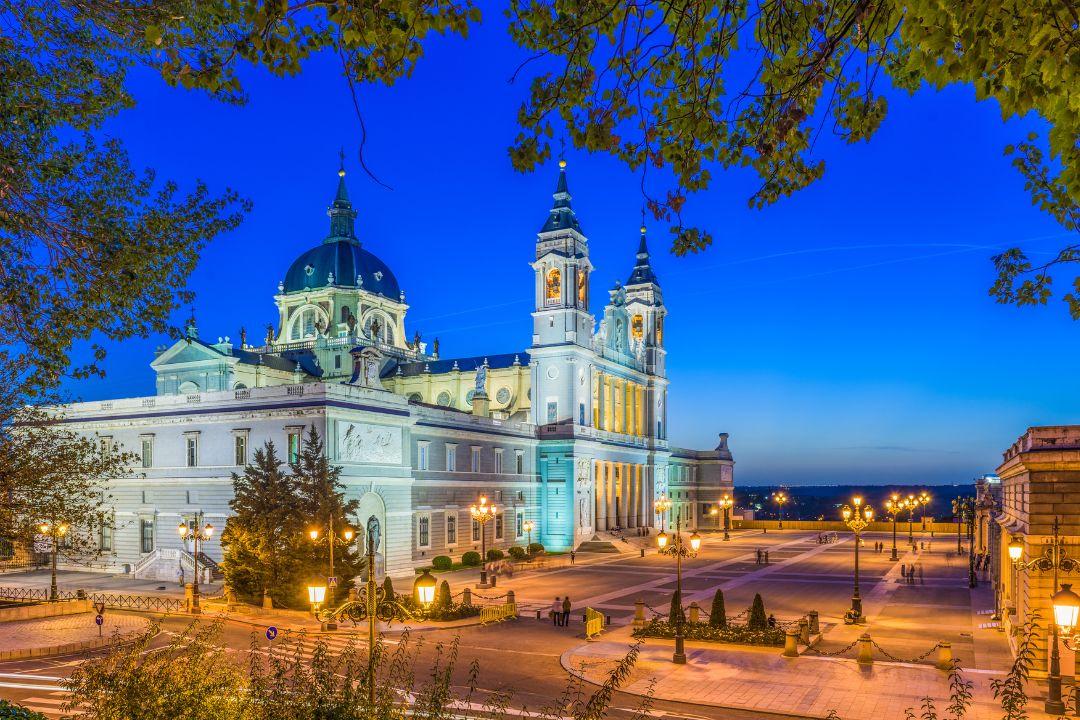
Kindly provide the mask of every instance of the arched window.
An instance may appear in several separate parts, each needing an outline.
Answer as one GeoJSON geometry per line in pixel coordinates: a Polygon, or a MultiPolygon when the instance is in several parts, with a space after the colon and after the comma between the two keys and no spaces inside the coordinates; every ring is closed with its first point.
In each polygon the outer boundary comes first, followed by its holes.
{"type": "Polygon", "coordinates": [[[584,270],[579,270],[577,276],[577,295],[579,307],[587,307],[587,274],[584,270]]]}
{"type": "Polygon", "coordinates": [[[632,337],[636,340],[641,340],[643,336],[643,315],[637,314],[632,317],[631,330],[632,337]]]}
{"type": "Polygon", "coordinates": [[[192,381],[185,381],[180,384],[179,389],[180,394],[194,394],[199,392],[199,388],[198,384],[192,381]]]}
{"type": "Polygon", "coordinates": [[[289,339],[294,341],[312,338],[316,335],[316,324],[320,317],[319,311],[313,306],[309,306],[302,309],[294,315],[290,325],[289,339]]]}
{"type": "Polygon", "coordinates": [[[662,345],[663,341],[663,317],[661,316],[656,318],[656,339],[658,345],[662,345]]]}
{"type": "Polygon", "coordinates": [[[393,345],[395,335],[393,326],[394,322],[394,318],[379,312],[371,312],[366,317],[364,324],[365,333],[371,337],[389,345],[393,345]],[[378,325],[378,330],[377,337],[374,338],[373,327],[377,319],[378,325]]]}
{"type": "Polygon", "coordinates": [[[546,279],[546,286],[545,297],[548,304],[553,304],[558,302],[561,297],[561,271],[557,268],[553,268],[548,273],[546,279]]]}
{"type": "Polygon", "coordinates": [[[350,314],[350,308],[347,306],[342,306],[340,314],[340,323],[346,323],[350,314]]]}

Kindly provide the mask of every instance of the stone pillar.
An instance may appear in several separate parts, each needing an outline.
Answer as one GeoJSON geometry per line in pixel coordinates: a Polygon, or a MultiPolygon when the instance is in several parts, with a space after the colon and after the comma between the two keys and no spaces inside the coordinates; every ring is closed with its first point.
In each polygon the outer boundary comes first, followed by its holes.
{"type": "Polygon", "coordinates": [[[809,625],[808,619],[804,617],[799,620],[798,626],[800,643],[808,645],[810,640],[809,625]]]}
{"type": "Polygon", "coordinates": [[[938,656],[935,664],[938,669],[947,672],[952,669],[953,661],[951,642],[943,641],[938,643],[938,656]]]}
{"type": "Polygon", "coordinates": [[[595,530],[599,531],[607,529],[607,512],[606,479],[604,475],[604,462],[598,460],[594,462],[594,480],[595,522],[595,530]]]}
{"type": "Polygon", "coordinates": [[[630,478],[629,471],[630,465],[627,463],[620,463],[620,470],[621,502],[620,515],[621,527],[625,528],[629,526],[630,490],[630,478]]]}
{"type": "Polygon", "coordinates": [[[791,658],[798,657],[798,637],[797,630],[793,629],[789,629],[786,633],[785,640],[785,644],[782,656],[791,658]]]}
{"type": "Polygon", "coordinates": [[[617,487],[616,484],[614,463],[605,460],[606,475],[607,499],[607,520],[606,529],[612,529],[617,526],[616,505],[615,499],[617,487]]]}
{"type": "Polygon", "coordinates": [[[642,627],[645,623],[645,616],[644,612],[645,608],[644,600],[640,598],[635,601],[635,613],[633,623],[633,627],[642,627]]]}
{"type": "Polygon", "coordinates": [[[628,482],[627,505],[627,528],[635,528],[638,526],[637,517],[638,507],[640,503],[640,494],[637,487],[636,478],[635,465],[628,465],[628,482]]]}
{"type": "Polygon", "coordinates": [[[633,436],[638,436],[638,432],[636,422],[636,399],[637,401],[636,383],[627,383],[627,433],[633,436]]]}
{"type": "Polygon", "coordinates": [[[603,372],[597,370],[595,380],[596,386],[595,393],[597,405],[597,420],[596,425],[597,429],[604,429],[606,407],[604,387],[605,387],[605,376],[603,372]]]}
{"type": "Polygon", "coordinates": [[[868,632],[860,636],[858,643],[858,655],[857,660],[859,664],[873,664],[872,653],[871,637],[868,632]]]}
{"type": "Polygon", "coordinates": [[[644,387],[638,385],[637,394],[636,411],[637,415],[636,419],[638,431],[638,435],[643,437],[647,435],[645,424],[645,414],[644,410],[645,400],[645,392],[644,387]]]}
{"type": "Polygon", "coordinates": [[[690,603],[687,620],[690,623],[698,623],[700,620],[700,608],[696,601],[690,603]]]}
{"type": "Polygon", "coordinates": [[[603,429],[606,431],[613,431],[613,397],[612,378],[605,375],[603,378],[603,383],[602,388],[604,396],[604,414],[603,412],[604,425],[603,429]]]}
{"type": "Polygon", "coordinates": [[[622,379],[614,378],[612,382],[613,412],[613,424],[611,428],[613,432],[620,433],[624,431],[623,424],[623,412],[624,408],[622,384],[622,379]]]}
{"type": "Polygon", "coordinates": [[[818,611],[812,609],[808,614],[809,630],[811,634],[817,634],[820,632],[819,615],[818,611]]]}

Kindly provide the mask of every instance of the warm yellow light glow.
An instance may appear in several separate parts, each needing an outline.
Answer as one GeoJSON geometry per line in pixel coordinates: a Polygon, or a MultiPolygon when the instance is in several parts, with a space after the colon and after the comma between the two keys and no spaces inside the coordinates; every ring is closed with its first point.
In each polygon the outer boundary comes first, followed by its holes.
{"type": "Polygon", "coordinates": [[[1014,537],[1008,545],[1008,554],[1011,561],[1016,562],[1020,561],[1023,555],[1023,543],[1018,539],[1014,537]]]}
{"type": "Polygon", "coordinates": [[[320,604],[324,601],[326,592],[326,586],[308,586],[307,589],[310,603],[314,605],[320,604]]]}
{"type": "Polygon", "coordinates": [[[534,523],[527,520],[523,522],[523,529],[526,533],[530,533],[534,528],[534,523]]]}
{"type": "Polygon", "coordinates": [[[845,521],[850,520],[852,513],[852,509],[845,505],[842,509],[842,516],[845,521]]]}
{"type": "Polygon", "coordinates": [[[1069,634],[1076,625],[1080,609],[1080,596],[1071,590],[1071,584],[1062,583],[1060,590],[1051,597],[1055,621],[1063,633],[1069,634]]]}
{"type": "Polygon", "coordinates": [[[48,523],[42,523],[39,527],[39,531],[43,534],[49,534],[51,528],[48,523]]]}
{"type": "Polygon", "coordinates": [[[189,528],[187,524],[181,521],[177,528],[178,535],[182,538],[186,538],[189,531],[189,528]]]}
{"type": "Polygon", "coordinates": [[[664,550],[667,546],[669,541],[668,535],[665,533],[660,533],[657,537],[657,544],[660,550],[664,550]]]}
{"type": "Polygon", "coordinates": [[[864,509],[864,516],[867,521],[871,521],[873,517],[874,513],[874,509],[870,506],[866,506],[864,509]]]}
{"type": "Polygon", "coordinates": [[[861,506],[864,499],[860,496],[855,496],[853,499],[853,504],[857,507],[861,506]]]}
{"type": "Polygon", "coordinates": [[[211,524],[207,523],[203,529],[202,533],[205,540],[209,540],[213,534],[214,528],[211,524]]]}
{"type": "Polygon", "coordinates": [[[433,602],[437,584],[437,580],[425,568],[419,578],[415,581],[414,586],[417,601],[423,606],[427,607],[433,602]]]}
{"type": "Polygon", "coordinates": [[[319,535],[319,531],[317,529],[313,529],[308,532],[309,536],[312,541],[316,541],[318,539],[319,535]]]}
{"type": "Polygon", "coordinates": [[[354,537],[354,532],[350,529],[346,529],[343,534],[343,536],[346,542],[351,542],[354,537]]]}
{"type": "Polygon", "coordinates": [[[701,545],[701,538],[696,531],[690,536],[690,544],[693,551],[696,552],[698,551],[701,545]]]}

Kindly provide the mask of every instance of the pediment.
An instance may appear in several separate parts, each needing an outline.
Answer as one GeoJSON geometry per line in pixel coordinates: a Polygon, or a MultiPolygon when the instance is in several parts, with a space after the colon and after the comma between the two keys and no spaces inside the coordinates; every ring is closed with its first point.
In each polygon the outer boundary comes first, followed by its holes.
{"type": "Polygon", "coordinates": [[[151,367],[156,369],[166,366],[210,361],[219,362],[223,359],[228,357],[214,349],[197,342],[190,342],[186,340],[179,340],[151,363],[151,367]]]}

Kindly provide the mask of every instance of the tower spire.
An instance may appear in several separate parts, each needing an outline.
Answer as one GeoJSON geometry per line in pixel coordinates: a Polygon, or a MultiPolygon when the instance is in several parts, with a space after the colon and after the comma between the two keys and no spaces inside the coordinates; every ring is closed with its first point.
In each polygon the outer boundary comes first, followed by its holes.
{"type": "Polygon", "coordinates": [[[349,199],[345,181],[344,152],[343,147],[339,152],[339,168],[338,173],[339,179],[335,197],[327,213],[330,218],[330,233],[325,242],[334,242],[342,240],[358,243],[355,233],[355,221],[357,214],[349,199]]]}
{"type": "Polygon", "coordinates": [[[647,229],[645,225],[644,208],[642,214],[642,223],[640,227],[640,237],[635,266],[626,284],[628,286],[647,284],[659,285],[658,279],[651,267],[650,256],[647,245],[647,229]]]}
{"type": "Polygon", "coordinates": [[[579,234],[582,230],[571,204],[572,197],[569,191],[568,186],[565,160],[559,160],[559,174],[556,189],[553,195],[554,202],[547,219],[540,232],[548,232],[574,228],[579,234]]]}

